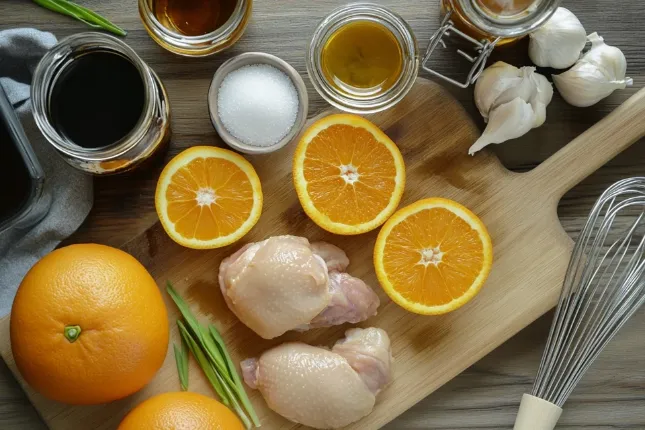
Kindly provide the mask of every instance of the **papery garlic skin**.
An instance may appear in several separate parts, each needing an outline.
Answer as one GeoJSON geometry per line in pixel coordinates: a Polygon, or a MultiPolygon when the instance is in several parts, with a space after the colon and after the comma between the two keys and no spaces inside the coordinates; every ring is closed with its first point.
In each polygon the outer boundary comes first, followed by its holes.
{"type": "Polygon", "coordinates": [[[497,99],[510,88],[517,86],[521,79],[519,69],[501,61],[498,61],[484,70],[477,80],[475,85],[474,94],[475,103],[484,120],[488,121],[488,114],[497,99]]]}
{"type": "Polygon", "coordinates": [[[503,62],[497,62],[485,70],[476,82],[474,98],[478,109],[488,124],[481,137],[469,149],[470,156],[491,143],[499,143],[522,136],[530,130],[543,124],[546,118],[546,108],[553,96],[553,88],[545,77],[535,72],[535,67],[527,67],[517,68],[503,62]]]}
{"type": "Polygon", "coordinates": [[[533,77],[536,81],[536,91],[529,100],[535,115],[533,129],[540,126],[546,121],[546,108],[551,101],[554,93],[553,87],[546,77],[534,72],[533,77]]]}
{"type": "Polygon", "coordinates": [[[592,33],[588,38],[592,45],[590,50],[569,70],[558,75],[552,75],[556,87],[562,96],[569,104],[579,107],[587,107],[595,104],[609,95],[617,89],[622,89],[632,85],[633,80],[625,76],[626,72],[626,58],[620,49],[605,44],[603,38],[596,33],[592,33]]]}
{"type": "Polygon", "coordinates": [[[623,89],[632,84],[630,80],[620,80],[616,81],[608,79],[605,73],[595,65],[588,63],[581,63],[565,73],[558,75],[553,75],[553,79],[556,87],[561,95],[567,103],[579,107],[585,107],[592,106],[611,94],[617,89],[623,89]]]}
{"type": "Polygon", "coordinates": [[[620,49],[606,44],[601,36],[594,32],[586,38],[591,44],[591,48],[581,59],[581,60],[595,65],[606,70],[608,76],[613,80],[621,80],[625,79],[626,71],[626,58],[620,49]]]}
{"type": "Polygon", "coordinates": [[[558,7],[554,14],[547,22],[534,32],[529,35],[529,56],[532,62],[538,66],[543,67],[550,67],[558,69],[563,69],[572,66],[580,57],[580,55],[586,44],[587,38],[585,30],[578,18],[570,11],[563,7],[558,7]]]}

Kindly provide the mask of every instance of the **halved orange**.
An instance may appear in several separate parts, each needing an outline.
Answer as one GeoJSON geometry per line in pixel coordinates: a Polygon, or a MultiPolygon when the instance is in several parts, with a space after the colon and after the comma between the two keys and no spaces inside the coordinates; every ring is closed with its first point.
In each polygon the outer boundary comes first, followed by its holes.
{"type": "Polygon", "coordinates": [[[335,234],[350,235],[365,233],[382,225],[396,209],[403,194],[405,183],[405,168],[403,158],[395,143],[375,125],[360,116],[346,114],[334,114],[318,120],[305,131],[298,145],[294,156],[293,169],[294,185],[303,209],[312,220],[322,228],[335,234]]]}
{"type": "Polygon", "coordinates": [[[374,251],[374,262],[377,276],[380,284],[393,301],[411,312],[428,315],[438,315],[452,311],[464,305],[478,293],[486,281],[492,265],[493,251],[491,239],[482,221],[467,208],[456,202],[442,198],[429,198],[417,202],[398,211],[385,223],[378,236],[374,251]]]}
{"type": "Polygon", "coordinates": [[[198,249],[220,248],[241,239],[257,222],[262,211],[263,197],[260,181],[252,165],[240,155],[225,149],[207,146],[197,146],[186,150],[179,154],[168,163],[162,172],[157,184],[155,199],[156,210],[164,229],[173,240],[186,247],[198,249]]]}

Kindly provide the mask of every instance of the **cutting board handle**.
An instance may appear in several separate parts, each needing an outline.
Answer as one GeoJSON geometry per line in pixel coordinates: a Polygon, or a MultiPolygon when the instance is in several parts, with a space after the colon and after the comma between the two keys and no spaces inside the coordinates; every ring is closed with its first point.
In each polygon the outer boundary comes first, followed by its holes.
{"type": "Polygon", "coordinates": [[[532,171],[528,173],[531,183],[538,184],[539,188],[549,190],[550,196],[558,201],[569,190],[632,144],[645,135],[645,89],[644,87],[608,115],[575,139],[532,171]]]}

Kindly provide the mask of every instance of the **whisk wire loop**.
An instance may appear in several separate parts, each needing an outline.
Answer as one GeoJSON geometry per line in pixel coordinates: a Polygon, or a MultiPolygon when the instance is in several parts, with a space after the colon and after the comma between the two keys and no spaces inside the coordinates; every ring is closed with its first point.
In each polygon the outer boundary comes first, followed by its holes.
{"type": "Polygon", "coordinates": [[[570,260],[552,325],[533,389],[532,394],[561,408],[575,387],[600,353],[630,317],[645,301],[645,176],[618,181],[604,192],[593,207],[576,243],[570,260]]]}

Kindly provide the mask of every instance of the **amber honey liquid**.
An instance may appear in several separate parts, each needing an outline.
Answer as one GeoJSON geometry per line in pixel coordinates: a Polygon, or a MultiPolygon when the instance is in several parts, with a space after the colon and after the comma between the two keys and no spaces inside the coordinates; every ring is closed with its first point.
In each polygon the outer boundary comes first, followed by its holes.
{"type": "Polygon", "coordinates": [[[154,15],[163,26],[171,30],[186,36],[198,36],[207,34],[214,31],[226,23],[232,15],[237,5],[237,0],[151,0],[152,8],[154,15]]]}
{"type": "MultiPolygon", "coordinates": [[[[491,16],[504,17],[520,16],[526,13],[536,0],[474,0],[481,11],[491,16]]],[[[457,28],[461,30],[465,33],[479,40],[484,39],[493,40],[497,37],[483,32],[471,23],[463,12],[457,0],[441,0],[441,8],[442,14],[452,11],[451,19],[457,28]]],[[[496,46],[512,43],[522,38],[505,38],[500,40],[496,46]]]]}
{"type": "Polygon", "coordinates": [[[373,97],[381,95],[396,84],[402,73],[403,65],[403,53],[401,45],[395,35],[384,25],[369,21],[357,21],[348,23],[335,31],[328,39],[321,52],[321,63],[324,76],[330,85],[343,92],[355,97],[373,97]]]}

